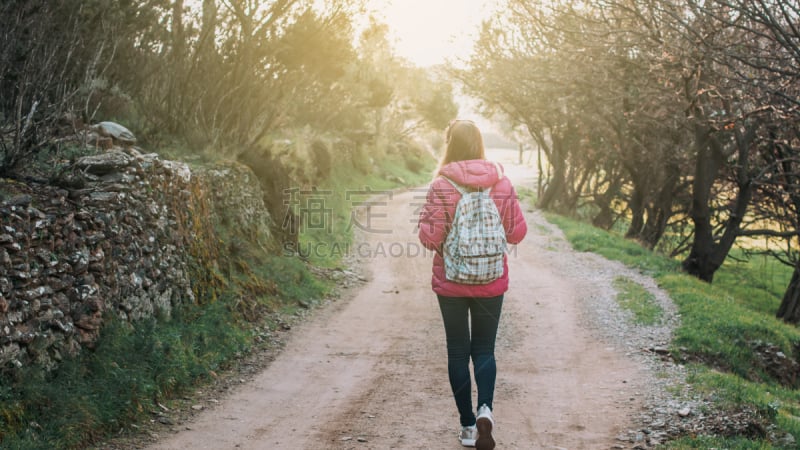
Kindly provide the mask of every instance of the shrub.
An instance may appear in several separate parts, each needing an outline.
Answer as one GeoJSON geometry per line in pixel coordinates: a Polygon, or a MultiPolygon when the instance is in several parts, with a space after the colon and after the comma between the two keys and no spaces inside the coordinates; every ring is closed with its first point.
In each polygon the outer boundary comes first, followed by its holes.
{"type": "Polygon", "coordinates": [[[311,145],[311,154],[312,162],[316,168],[315,173],[315,181],[317,182],[325,180],[330,177],[332,169],[332,160],[331,153],[327,145],[320,140],[314,140],[311,145]]]}

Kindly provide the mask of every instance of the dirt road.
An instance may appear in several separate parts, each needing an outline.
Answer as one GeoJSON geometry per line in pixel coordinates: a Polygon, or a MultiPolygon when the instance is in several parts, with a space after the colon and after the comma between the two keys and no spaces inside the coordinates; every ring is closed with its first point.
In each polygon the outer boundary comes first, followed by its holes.
{"type": "MultiPolygon", "coordinates": [[[[365,233],[361,248],[357,246],[369,282],[347,297],[315,312],[309,320],[294,328],[284,350],[269,367],[216,406],[198,415],[187,430],[163,437],[150,449],[462,449],[456,438],[458,419],[447,379],[445,343],[439,310],[430,286],[431,255],[422,253],[416,241],[415,220],[420,190],[396,194],[371,215],[372,233],[365,233]]],[[[599,340],[581,324],[581,297],[592,291],[567,271],[559,270],[558,259],[569,259],[571,255],[553,248],[553,229],[535,212],[528,213],[529,236],[510,256],[511,287],[506,296],[498,339],[497,357],[498,375],[495,399],[496,437],[498,448],[547,449],[612,449],[617,435],[629,426],[631,416],[640,406],[636,391],[642,388],[642,368],[599,340]]],[[[530,182],[516,166],[506,160],[507,170],[517,184],[530,182]]]]}

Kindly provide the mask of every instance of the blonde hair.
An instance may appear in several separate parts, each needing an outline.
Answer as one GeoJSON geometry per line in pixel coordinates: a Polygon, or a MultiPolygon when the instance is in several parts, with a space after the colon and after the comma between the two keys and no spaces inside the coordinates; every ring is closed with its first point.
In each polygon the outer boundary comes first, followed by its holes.
{"type": "Polygon", "coordinates": [[[475,123],[470,120],[453,120],[447,128],[446,137],[447,148],[444,155],[440,162],[436,172],[438,174],[442,167],[449,163],[464,160],[481,159],[485,159],[485,151],[481,133],[475,123]]]}

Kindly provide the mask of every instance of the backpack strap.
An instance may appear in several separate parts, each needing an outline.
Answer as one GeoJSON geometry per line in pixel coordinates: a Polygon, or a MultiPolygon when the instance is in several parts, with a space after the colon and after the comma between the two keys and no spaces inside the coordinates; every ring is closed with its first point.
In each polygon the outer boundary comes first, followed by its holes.
{"type": "Polygon", "coordinates": [[[443,175],[441,175],[444,179],[448,181],[462,196],[466,194],[468,190],[462,186],[451,179],[443,175]]]}
{"type": "MultiPolygon", "coordinates": [[[[503,172],[503,170],[499,163],[498,164],[495,160],[493,163],[494,167],[495,166],[498,176],[498,182],[505,176],[503,172]]],[[[485,193],[489,194],[494,186],[494,185],[487,188],[486,187],[485,193]]]]}
{"type": "Polygon", "coordinates": [[[502,168],[499,163],[495,161],[493,163],[497,171],[498,177],[498,181],[502,179],[505,176],[502,168]]]}

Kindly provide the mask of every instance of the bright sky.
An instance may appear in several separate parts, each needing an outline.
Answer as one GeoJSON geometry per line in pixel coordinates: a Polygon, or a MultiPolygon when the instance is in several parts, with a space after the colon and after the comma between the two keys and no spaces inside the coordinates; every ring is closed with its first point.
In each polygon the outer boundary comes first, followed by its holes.
{"type": "Polygon", "coordinates": [[[479,33],[481,21],[487,17],[496,4],[495,0],[369,0],[367,7],[379,20],[389,25],[397,54],[422,67],[443,63],[448,60],[466,59],[471,52],[473,42],[479,33]]]}

